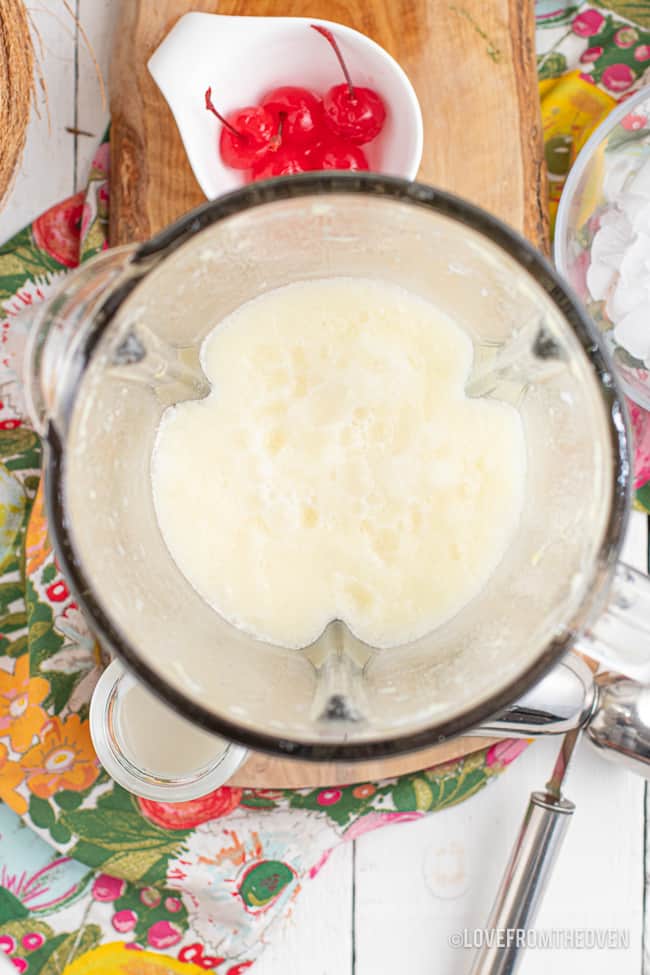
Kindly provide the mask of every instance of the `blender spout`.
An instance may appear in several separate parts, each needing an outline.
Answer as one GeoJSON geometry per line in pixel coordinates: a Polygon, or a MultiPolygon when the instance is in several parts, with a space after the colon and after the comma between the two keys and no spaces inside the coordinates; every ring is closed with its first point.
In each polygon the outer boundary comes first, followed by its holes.
{"type": "Polygon", "coordinates": [[[342,621],[335,620],[330,623],[315,646],[319,648],[318,661],[312,659],[317,677],[315,690],[310,711],[312,719],[320,724],[332,724],[351,723],[357,726],[367,718],[367,703],[363,685],[363,669],[350,652],[349,643],[359,644],[342,621]]]}

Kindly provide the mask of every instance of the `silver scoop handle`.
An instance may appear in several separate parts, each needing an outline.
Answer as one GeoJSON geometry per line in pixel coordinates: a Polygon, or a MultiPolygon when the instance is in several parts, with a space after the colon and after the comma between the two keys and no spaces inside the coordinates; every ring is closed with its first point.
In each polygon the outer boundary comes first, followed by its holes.
{"type": "Polygon", "coordinates": [[[598,674],[595,682],[598,695],[598,702],[593,714],[585,727],[585,737],[599,752],[602,757],[624,764],[630,769],[646,778],[650,778],[650,686],[643,686],[622,676],[614,674],[598,674]]]}
{"type": "Polygon", "coordinates": [[[485,940],[474,959],[470,975],[515,975],[527,944],[527,932],[534,924],[537,912],[571,817],[575,809],[574,804],[561,796],[561,787],[576,743],[581,733],[606,757],[625,764],[637,773],[650,779],[650,688],[616,674],[591,675],[592,687],[577,658],[568,657],[547,689],[563,687],[566,692],[561,714],[548,715],[542,698],[527,702],[525,722],[529,724],[547,714],[549,723],[541,722],[547,733],[559,725],[573,724],[573,728],[565,734],[552,776],[544,792],[533,793],[488,922],[485,940]],[[584,707],[579,704],[579,683],[584,685],[585,695],[584,707]]]}
{"type": "Polygon", "coordinates": [[[472,975],[510,975],[516,971],[527,943],[527,931],[534,925],[536,915],[568,825],[575,808],[573,803],[562,797],[562,786],[581,733],[581,728],[575,728],[564,736],[552,773],[544,792],[533,792],[489,919],[483,948],[475,958],[472,975]]]}
{"type": "Polygon", "coordinates": [[[531,795],[525,816],[488,921],[484,944],[475,956],[470,975],[514,975],[523,956],[523,950],[526,946],[527,931],[532,928],[549,878],[575,807],[573,803],[563,798],[558,799],[545,792],[535,792],[531,795]]]}

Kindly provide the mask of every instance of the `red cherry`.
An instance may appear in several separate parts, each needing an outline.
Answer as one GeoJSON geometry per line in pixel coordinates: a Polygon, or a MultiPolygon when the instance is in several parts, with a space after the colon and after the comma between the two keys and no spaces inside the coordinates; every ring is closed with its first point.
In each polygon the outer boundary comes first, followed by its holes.
{"type": "Polygon", "coordinates": [[[294,86],[284,86],[273,90],[263,97],[260,104],[277,117],[283,116],[282,138],[284,142],[302,146],[314,141],[322,127],[323,121],[322,103],[320,99],[305,88],[294,86]]]}
{"type": "Polygon", "coordinates": [[[271,153],[252,167],[249,182],[263,179],[306,172],[314,168],[309,154],[305,153],[295,146],[282,146],[275,152],[271,153]]]}
{"type": "Polygon", "coordinates": [[[310,156],[312,163],[312,168],[319,170],[369,170],[369,165],[365,153],[360,147],[337,137],[330,137],[314,149],[310,156]]]}
{"type": "Polygon", "coordinates": [[[221,131],[219,144],[220,154],[225,165],[235,169],[247,169],[279,145],[276,117],[268,110],[259,106],[250,106],[236,110],[225,117],[215,108],[211,96],[211,87],[205,92],[205,107],[220,120],[223,126],[221,131]]]}
{"type": "Polygon", "coordinates": [[[326,123],[334,133],[359,145],[365,144],[373,140],[381,131],[385,118],[385,109],[380,96],[370,89],[358,87],[354,89],[354,96],[350,96],[349,88],[345,85],[331,87],[324,97],[323,102],[326,123]]]}
{"type": "Polygon", "coordinates": [[[236,130],[236,135],[224,126],[221,132],[219,146],[222,159],[225,165],[235,169],[247,169],[255,162],[263,158],[271,150],[276,131],[275,119],[259,107],[253,106],[237,110],[228,116],[228,120],[236,130]]]}
{"type": "Polygon", "coordinates": [[[325,124],[337,135],[359,145],[369,142],[377,136],[383,127],[386,115],[386,110],[382,99],[374,90],[363,87],[353,86],[350,75],[336,39],[330,30],[320,25],[312,24],[312,28],[325,37],[333,49],[344,73],[346,83],[330,88],[323,97],[323,105],[325,124]]]}

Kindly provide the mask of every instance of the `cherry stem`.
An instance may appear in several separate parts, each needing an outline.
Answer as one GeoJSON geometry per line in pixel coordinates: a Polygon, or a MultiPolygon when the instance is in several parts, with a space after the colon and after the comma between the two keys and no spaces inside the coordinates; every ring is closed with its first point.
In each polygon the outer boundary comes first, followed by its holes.
{"type": "Polygon", "coordinates": [[[212,101],[212,91],[210,86],[205,93],[205,107],[208,111],[212,112],[223,125],[231,134],[240,139],[247,141],[247,136],[243,133],[239,132],[215,107],[212,101]]]}
{"type": "Polygon", "coordinates": [[[326,38],[334,51],[344,74],[348,87],[348,93],[351,98],[355,98],[355,92],[348,69],[338,44],[333,34],[328,28],[315,24],[310,24],[312,28],[326,38]]]}
{"type": "Polygon", "coordinates": [[[274,152],[280,147],[282,142],[283,128],[286,117],[286,113],[282,111],[278,113],[278,127],[277,131],[270,140],[269,146],[274,152]]]}

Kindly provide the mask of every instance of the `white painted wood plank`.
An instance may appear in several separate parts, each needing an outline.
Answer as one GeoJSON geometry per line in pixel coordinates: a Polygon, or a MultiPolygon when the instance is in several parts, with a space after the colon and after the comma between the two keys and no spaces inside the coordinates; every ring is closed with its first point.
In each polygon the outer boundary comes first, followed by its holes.
{"type": "Polygon", "coordinates": [[[28,132],[26,148],[18,175],[8,200],[0,213],[0,242],[4,242],[15,232],[49,206],[73,192],[73,137],[65,131],[65,127],[72,125],[74,114],[74,68],[75,34],[74,23],[62,4],[53,4],[43,0],[30,0],[29,8],[42,42],[35,38],[35,46],[47,87],[50,122],[42,94],[37,95],[38,117],[33,107],[28,132]]]}
{"type": "Polygon", "coordinates": [[[92,157],[108,123],[108,78],[113,37],[119,6],[114,0],[78,0],[79,20],[85,31],[97,61],[96,67],[92,54],[81,34],[78,39],[77,128],[93,133],[93,137],[77,136],[77,188],[81,189],[85,186],[92,157]],[[98,67],[104,82],[106,99],[102,102],[102,94],[97,72],[98,67]]]}
{"type": "MultiPolygon", "coordinates": [[[[646,782],[644,793],[644,810],[643,810],[645,830],[644,863],[643,923],[643,942],[642,975],[650,975],[650,852],[650,790],[646,782]]],[[[639,551],[639,560],[643,559],[643,554],[639,551]]],[[[647,558],[647,549],[644,557],[647,558]]]]}
{"type": "Polygon", "coordinates": [[[642,945],[643,953],[641,975],[650,975],[650,911],[649,907],[650,901],[650,784],[646,782],[645,787],[643,808],[644,828],[644,871],[643,910],[643,940],[642,945]]]}
{"type": "MultiPolygon", "coordinates": [[[[469,970],[470,953],[449,946],[449,936],[460,929],[484,926],[532,790],[542,788],[551,771],[559,743],[554,740],[537,741],[502,776],[469,802],[416,823],[388,828],[357,840],[356,863],[355,975],[407,970],[410,975],[429,975],[433,970],[449,975],[463,975],[469,970]]],[[[643,780],[597,756],[586,743],[579,747],[567,784],[567,794],[578,806],[538,920],[538,928],[629,928],[630,949],[619,952],[595,951],[529,952],[522,966],[522,975],[542,975],[552,966],[554,975],[573,975],[577,973],[631,975],[641,968],[643,865],[643,780]]],[[[639,513],[633,513],[623,555],[628,564],[645,570],[648,520],[639,513]]]]}
{"type": "MultiPolygon", "coordinates": [[[[352,843],[347,843],[336,849],[316,878],[306,881],[298,897],[293,914],[281,929],[274,932],[269,943],[259,961],[254,965],[255,975],[354,975],[352,965],[352,843]]],[[[388,970],[376,969],[376,975],[388,970]]]]}
{"type": "MultiPolygon", "coordinates": [[[[357,840],[356,871],[356,975],[408,970],[409,975],[429,975],[435,971],[450,975],[467,975],[471,952],[450,947],[449,938],[455,932],[484,926],[531,791],[543,787],[553,765],[558,743],[541,740],[530,747],[502,776],[474,798],[456,808],[427,817],[418,823],[392,827],[357,840]]],[[[604,951],[562,952],[528,951],[521,975],[545,975],[552,963],[553,975],[570,975],[589,971],[590,975],[633,975],[641,967],[643,841],[641,815],[643,780],[589,752],[586,744],[579,749],[566,791],[578,806],[540,914],[538,928],[567,928],[618,927],[630,930],[630,949],[614,954],[604,951]]]]}
{"type": "MultiPolygon", "coordinates": [[[[644,780],[622,768],[601,758],[585,742],[576,757],[576,765],[568,780],[567,795],[578,804],[569,833],[540,914],[539,923],[540,928],[566,927],[628,930],[630,942],[628,950],[564,951],[552,960],[554,975],[589,971],[591,975],[609,975],[613,970],[622,975],[640,971],[643,922],[643,814],[644,780]]],[[[525,962],[522,975],[547,975],[550,960],[547,952],[531,952],[525,962]]]]}

